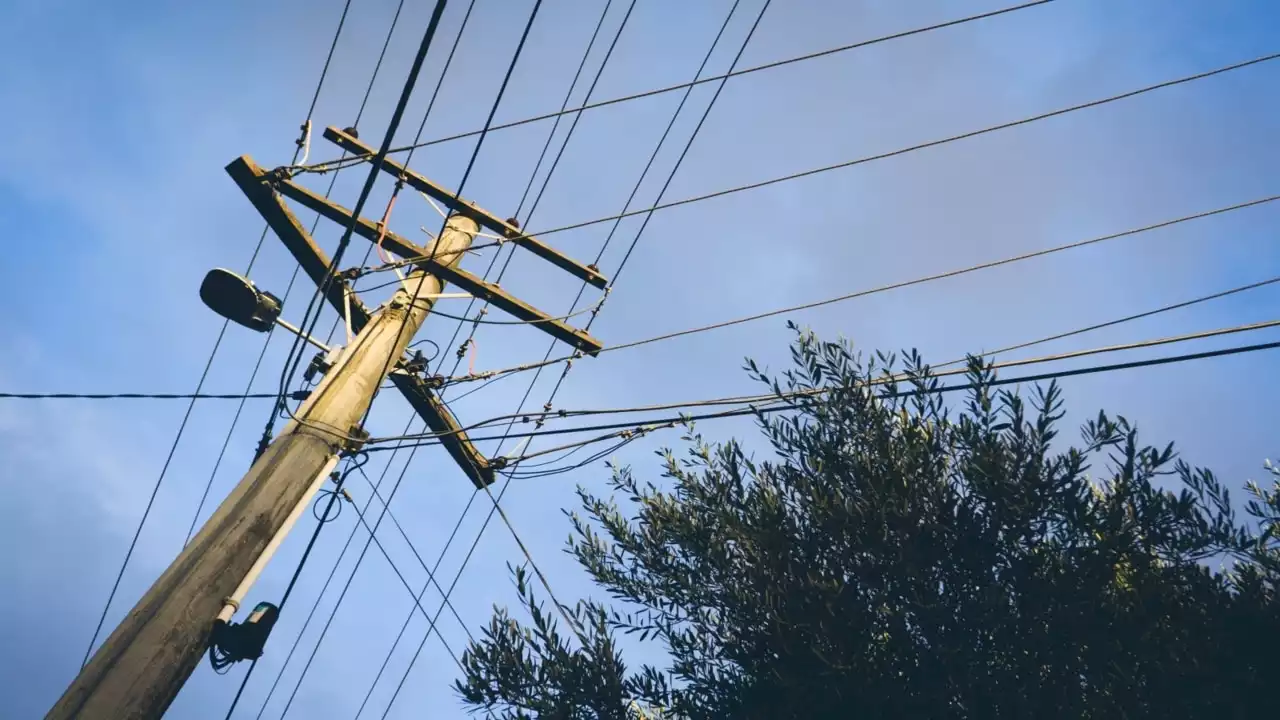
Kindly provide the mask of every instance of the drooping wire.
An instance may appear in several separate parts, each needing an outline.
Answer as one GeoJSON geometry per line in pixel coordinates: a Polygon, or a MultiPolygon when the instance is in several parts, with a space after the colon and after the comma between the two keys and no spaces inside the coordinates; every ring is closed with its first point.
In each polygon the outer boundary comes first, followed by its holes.
{"type": "MultiPolygon", "coordinates": [[[[368,453],[359,453],[348,457],[348,465],[342,473],[333,473],[334,486],[333,490],[323,489],[321,493],[329,493],[323,515],[316,515],[317,523],[277,607],[278,612],[282,613],[301,573],[325,525],[336,519],[341,510],[341,505],[337,504],[339,512],[331,516],[330,513],[345,491],[343,485],[347,476],[354,470],[361,469],[369,460],[368,453]]],[[[255,658],[250,665],[225,716],[226,720],[230,720],[259,659],[255,658]]]]}
{"type": "MultiPolygon", "coordinates": [[[[82,670],[89,662],[96,642],[145,524],[181,439],[197,398],[193,397],[187,408],[148,501],[107,599],[81,664],[82,670]]],[[[350,7],[351,0],[346,0],[319,78],[307,111],[304,127],[310,123],[350,7]]],[[[229,320],[224,320],[200,377],[194,395],[200,394],[229,324],[229,320]]],[[[264,227],[246,268],[246,274],[251,271],[265,241],[268,229],[264,227]]],[[[293,156],[293,162],[297,161],[303,147],[300,142],[293,156]]]]}

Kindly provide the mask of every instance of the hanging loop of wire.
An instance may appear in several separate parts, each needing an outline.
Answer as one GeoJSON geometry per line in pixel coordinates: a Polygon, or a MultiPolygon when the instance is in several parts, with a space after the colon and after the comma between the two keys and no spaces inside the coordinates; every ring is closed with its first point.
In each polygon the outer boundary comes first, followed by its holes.
{"type": "Polygon", "coordinates": [[[337,472],[332,473],[331,477],[334,482],[334,488],[323,488],[319,490],[312,506],[312,513],[319,523],[326,524],[335,520],[340,516],[342,509],[342,504],[339,500],[345,499],[349,503],[354,503],[353,499],[343,486],[346,479],[352,472],[361,469],[369,460],[370,456],[367,451],[359,451],[346,456],[352,459],[341,473],[337,472]],[[322,500],[325,504],[323,511],[319,510],[322,500]],[[329,512],[336,508],[335,512],[329,512]]]}

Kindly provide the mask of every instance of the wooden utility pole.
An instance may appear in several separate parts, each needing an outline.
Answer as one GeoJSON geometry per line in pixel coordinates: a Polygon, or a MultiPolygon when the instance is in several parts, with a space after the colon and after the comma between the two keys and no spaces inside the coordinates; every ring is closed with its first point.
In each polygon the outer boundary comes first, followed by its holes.
{"type": "MultiPolygon", "coordinates": [[[[359,425],[380,385],[396,367],[445,282],[419,269],[412,272],[392,298],[371,316],[298,411],[295,418],[268,447],[198,533],[110,635],[46,717],[121,720],[161,717],[206,652],[214,619],[232,596],[261,570],[263,553],[273,548],[300,508],[305,508],[342,451],[355,449],[364,435],[359,425]]],[[[437,242],[426,251],[435,264],[453,269],[480,228],[474,219],[453,214],[437,242]]]]}

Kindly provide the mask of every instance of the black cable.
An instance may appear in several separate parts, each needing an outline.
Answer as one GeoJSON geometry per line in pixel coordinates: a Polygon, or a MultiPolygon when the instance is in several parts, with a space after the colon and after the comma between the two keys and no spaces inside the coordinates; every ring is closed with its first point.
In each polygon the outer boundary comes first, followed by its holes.
{"type": "MultiPolygon", "coordinates": [[[[260,709],[257,716],[260,719],[283,676],[284,672],[292,658],[301,640],[302,636],[318,609],[320,602],[327,590],[349,548],[354,539],[358,525],[353,528],[331,570],[305,621],[302,629],[295,640],[260,709]]],[[[472,0],[468,6],[436,84],[421,121],[415,139],[420,137],[438,97],[444,80],[447,75],[462,37],[464,33],[476,1],[472,0]]],[[[324,636],[336,613],[337,606],[336,604],[328,619],[319,639],[308,660],[308,669],[324,636]]],[[[358,567],[357,563],[346,583],[339,599],[339,605],[344,597],[358,567]]],[[[394,459],[395,453],[393,453],[387,464],[383,469],[378,482],[382,482],[394,459]]],[[[360,265],[366,264],[373,250],[373,245],[369,246],[360,265]]],[[[329,332],[329,338],[331,339],[340,320],[336,318],[329,332]]],[[[289,701],[291,703],[295,694],[296,696],[298,686],[295,687],[289,701]]],[[[368,548],[368,542],[361,554],[361,560],[368,548]]],[[[416,413],[409,421],[410,426],[416,413]]],[[[407,432],[409,425],[406,425],[407,432]]]]}
{"type": "MultiPolygon", "coordinates": [[[[530,32],[535,21],[543,0],[536,0],[523,31],[498,91],[486,121],[486,126],[491,125],[497,110],[505,94],[506,89],[517,65],[530,32]]],[[[487,134],[482,132],[468,162],[462,178],[454,195],[454,204],[458,201],[475,164],[487,134]]],[[[329,624],[327,623],[302,673],[286,706],[286,714],[296,695],[301,684],[327,631],[329,624]]],[[[388,505],[384,506],[384,511],[380,514],[378,522],[374,527],[375,531],[382,518],[386,516],[390,502],[403,479],[403,471],[387,500],[388,505]]],[[[356,566],[349,578],[347,588],[358,569],[368,548],[367,542],[364,550],[357,560],[356,566]]],[[[375,162],[374,172],[378,172],[381,162],[381,158],[385,156],[385,147],[390,141],[391,136],[389,134],[380,158],[375,162]]],[[[411,299],[410,304],[416,303],[422,286],[419,282],[411,299]]],[[[346,593],[346,587],[334,608],[333,613],[330,617],[330,623],[346,593]]],[[[394,355],[389,355],[384,368],[384,374],[395,361],[394,355]]],[[[447,226],[447,217],[442,224],[440,234],[442,234],[447,226]]],[[[376,543],[377,539],[371,530],[370,539],[376,543]]],[[[336,261],[331,265],[331,269],[336,266],[336,261]]],[[[356,210],[354,215],[358,216],[360,211],[356,210]]],[[[404,470],[408,468],[407,462],[404,470]]]]}
{"type": "MultiPolygon", "coordinates": [[[[193,535],[200,516],[244,408],[243,399],[237,409],[210,474],[184,543],[184,548],[193,535]]],[[[365,111],[392,37],[398,24],[404,0],[400,0],[391,22],[389,29],[352,125],[358,127],[365,111]]],[[[275,334],[273,325],[268,331],[246,386],[246,395],[251,390],[271,341],[275,334]]],[[[283,297],[282,304],[287,303],[302,267],[296,263],[283,297]]],[[[274,408],[266,423],[260,448],[265,449],[265,444],[271,435],[277,413],[274,408]]],[[[334,171],[324,195],[326,199],[331,195],[341,169],[334,171]]],[[[318,212],[309,232],[314,236],[320,220],[318,212]]],[[[313,110],[319,94],[312,99],[313,110]]],[[[276,395],[278,404],[284,399],[276,395]]],[[[328,63],[326,59],[326,73],[328,63]]]]}
{"type": "Polygon", "coordinates": [[[89,663],[94,646],[103,626],[111,604],[117,591],[158,493],[195,405],[196,400],[205,381],[229,323],[228,319],[224,321],[199,379],[196,392],[192,396],[167,455],[158,478],[154,485],[147,503],[108,597],[82,661],[81,670],[89,663]]]}
{"type": "MultiPolygon", "coordinates": [[[[475,5],[475,0],[470,0],[454,40],[436,83],[415,135],[415,143],[417,143],[425,129],[426,124],[431,114],[440,92],[444,81],[447,76],[475,5]]],[[[331,343],[334,334],[342,318],[336,317],[328,334],[326,344],[331,343]]],[[[365,267],[374,251],[374,245],[370,244],[367,248],[360,265],[365,267]]],[[[397,280],[362,290],[367,291],[381,288],[393,284],[398,284],[402,281],[397,280]]],[[[407,169],[412,160],[413,151],[409,153],[403,166],[407,169]]],[[[355,291],[354,282],[351,290],[355,291]]]]}
{"type": "Polygon", "coordinates": [[[13,393],[5,392],[0,394],[0,399],[85,399],[96,400],[119,399],[179,399],[202,400],[212,399],[225,400],[260,399],[277,398],[277,393],[210,394],[206,393],[71,393],[62,392],[40,393],[13,393]]]}
{"type": "MultiPolygon", "coordinates": [[[[510,485],[510,481],[508,481],[503,487],[499,495],[495,500],[491,494],[490,496],[494,502],[494,506],[487,515],[480,530],[468,551],[468,552],[458,570],[450,586],[449,592],[445,594],[446,601],[459,580],[475,550],[483,533],[494,514],[499,508],[499,504],[503,496],[510,485]]],[[[429,637],[429,632],[421,641],[404,673],[401,678],[396,690],[392,697],[390,702],[388,705],[388,710],[390,709],[391,705],[404,685],[413,666],[425,645],[426,641],[429,637]]],[[[734,4],[717,34],[706,56],[701,64],[695,77],[696,80],[697,75],[700,75],[715,48],[718,44],[721,37],[722,37],[723,33],[734,13],[739,3],[735,2],[734,4]]],[[[536,373],[535,376],[526,390],[518,407],[517,412],[519,412],[519,408],[522,408],[538,379],[536,373]]],[[[579,290],[578,294],[574,301],[573,305],[570,310],[572,314],[573,309],[580,300],[584,290],[585,290],[585,283],[579,290]]],[[[555,343],[553,341],[547,352],[548,357],[555,347],[555,343]]],[[[545,191],[547,182],[549,182],[550,177],[550,173],[549,173],[546,181],[544,181],[542,190],[545,191]]],[[[685,100],[687,100],[688,94],[687,92],[680,104],[680,108],[683,108],[685,100]]],[[[670,130],[670,124],[662,136],[664,141],[670,130]]],[[[501,447],[501,444],[506,441],[505,433],[503,438],[499,443],[499,451],[501,447]]],[[[509,424],[507,429],[508,434],[512,426],[509,424]]],[[[604,250],[603,247],[599,255],[603,255],[604,250]]],[[[675,118],[674,115],[671,124],[674,124],[675,118]]],[[[678,117],[679,110],[677,108],[676,114],[678,117]]],[[[454,372],[456,372],[457,365],[455,364],[454,372]]],[[[446,544],[445,550],[449,549],[447,544],[446,544]]],[[[616,45],[617,40],[616,36],[614,42],[616,45]]],[[[503,266],[503,272],[506,268],[506,265],[503,266]]],[[[769,3],[766,1],[766,9],[769,3]]],[[[603,64],[600,71],[603,72],[603,64]]],[[[643,182],[643,174],[640,181],[643,182]]],[[[531,208],[530,215],[531,216],[533,212],[531,208]]],[[[510,260],[510,256],[508,256],[508,263],[510,260]]],[[[560,151],[563,152],[563,145],[560,151]]],[[[475,327],[473,324],[473,334],[475,327]]],[[[661,142],[660,140],[659,149],[661,146],[661,142]]],[[[651,157],[650,164],[653,162],[651,157]]],[[[621,33],[621,27],[618,32],[621,33]]],[[[597,75],[597,80],[599,79],[599,75],[597,75]]],[[[588,100],[590,94],[588,92],[588,100]]],[[[657,152],[655,148],[655,156],[657,152]]],[[[525,224],[528,224],[527,219],[525,224]]],[[[757,24],[759,20],[757,17],[757,24]]],[[[451,537],[450,542],[453,541],[451,537]]],[[[567,143],[567,137],[566,139],[566,145],[567,143]]],[[[541,195],[540,191],[539,198],[541,195]]],[[[580,115],[576,117],[581,117],[580,115]]],[[[648,169],[646,168],[646,173],[648,169]]],[[[437,617],[439,613],[437,612],[437,617]]],[[[745,41],[744,46],[745,48],[745,41]]],[[[606,60],[607,62],[607,55],[606,60]]],[[[575,124],[576,126],[576,119],[575,124]]],[[[385,719],[385,712],[384,717],[385,719]]]]}
{"type": "MultiPolygon", "coordinates": [[[[399,682],[383,714],[384,719],[394,703],[446,604],[451,607],[450,594],[460,578],[460,570],[447,591],[443,593],[443,601],[399,682]]],[[[533,202],[525,219],[526,225],[535,212],[552,178],[575,131],[581,116],[577,115],[571,124],[533,202]]],[[[568,104],[612,5],[611,0],[604,7],[562,104],[562,111],[568,104]]],[[[594,92],[637,3],[632,0],[617,30],[585,95],[588,101],[594,92]]],[[[466,317],[476,301],[472,297],[461,317],[451,316],[459,320],[449,341],[451,347],[466,320],[472,323],[470,333],[462,348],[471,343],[480,324],[509,324],[501,321],[486,321],[482,319],[488,307],[488,302],[475,319],[466,317]]],[[[519,217],[560,123],[558,117],[545,142],[520,201],[514,217],[519,217]]],[[[392,647],[385,658],[362,704],[361,709],[366,705],[412,619],[411,611],[402,626],[392,647]]],[[[437,566],[451,545],[475,498],[473,493],[437,560],[437,566]]],[[[496,281],[501,282],[515,252],[514,247],[508,254],[496,281]]],[[[501,250],[491,258],[483,277],[487,280],[500,254],[501,250]]],[[[452,373],[456,371],[463,357],[459,354],[452,373]]],[[[433,310],[433,314],[445,314],[433,310]]]]}
{"type": "Polygon", "coordinates": [[[669,209],[824,173],[868,163],[959,141],[1115,102],[1159,90],[1203,79],[1267,62],[1280,58],[1279,52],[1204,72],[1144,87],[1131,91],[992,126],[869,156],[716,191],[621,214],[530,233],[529,236],[545,237],[549,235],[651,212],[669,209]]]}
{"type": "MultiPolygon", "coordinates": [[[[434,585],[443,596],[444,590],[436,581],[434,575],[437,567],[428,567],[415,545],[394,514],[390,509],[389,502],[383,499],[378,491],[377,486],[362,472],[361,474],[369,485],[372,493],[382,505],[386,514],[422,568],[428,575],[427,586],[418,594],[419,600],[427,587],[434,585]]],[[[448,607],[455,618],[463,628],[470,640],[474,641],[474,637],[469,628],[463,620],[452,603],[448,603],[448,607]]]]}
{"type": "MultiPolygon", "coordinates": [[[[388,150],[401,121],[421,69],[432,42],[448,0],[437,0],[395,108],[389,121],[384,139],[377,154],[372,161],[369,173],[353,208],[351,218],[339,240],[323,281],[319,283],[300,324],[308,335],[313,335],[322,312],[317,311],[315,317],[310,317],[318,302],[324,296],[337,275],[337,270],[363,212],[364,206],[380,173],[388,150]]],[[[302,341],[300,335],[295,338],[287,358],[280,382],[280,391],[283,395],[289,377],[295,374],[303,354],[298,351],[302,341]]]]}
{"type": "Polygon", "coordinates": [[[409,349],[413,349],[417,346],[424,344],[430,344],[434,349],[433,354],[424,360],[428,363],[433,362],[439,355],[441,351],[440,345],[433,340],[426,338],[413,343],[408,346],[409,349]]]}
{"type": "MultiPolygon", "coordinates": [[[[375,522],[365,543],[326,621],[301,673],[298,678],[281,715],[282,720],[287,714],[312,665],[324,638],[345,598],[368,550],[376,541],[375,534],[386,514],[386,509],[398,490],[417,451],[417,445],[405,443],[399,447],[410,447],[410,454],[383,506],[383,510],[375,522]]],[[[364,524],[364,514],[359,512],[360,520],[364,524]]]]}
{"type": "MultiPolygon", "coordinates": [[[[613,0],[608,0],[594,30],[578,67],[572,79],[561,106],[562,112],[566,109],[588,60],[610,8],[613,0]]],[[[557,116],[549,133],[524,191],[513,216],[518,219],[522,211],[529,193],[537,178],[538,172],[559,126],[561,116],[557,116]]],[[[488,281],[490,274],[495,266],[502,248],[492,257],[482,276],[482,280],[488,281]]],[[[446,345],[452,347],[466,321],[460,319],[446,345]]],[[[474,297],[469,300],[463,313],[463,317],[468,316],[475,304],[474,297]]],[[[603,72],[604,65],[608,63],[608,58],[612,51],[612,46],[602,62],[600,72],[603,72]]],[[[543,185],[544,190],[555,168],[553,167],[548,173],[543,185]]],[[[567,145],[568,141],[572,134],[572,127],[562,146],[567,145]]],[[[443,365],[443,358],[436,371],[438,374],[443,365]]],[[[468,344],[474,336],[475,327],[468,339],[468,344]]],[[[590,90],[585,99],[590,100],[590,90]]],[[[454,372],[458,366],[455,362],[454,372]]],[[[595,78],[599,80],[599,73],[595,78]]],[[[510,253],[515,253],[513,248],[510,253]]],[[[618,33],[621,34],[621,26],[618,33]]]]}
{"type": "MultiPolygon", "coordinates": [[[[260,720],[277,688],[317,610],[352,542],[361,525],[357,522],[352,527],[342,549],[334,563],[304,622],[288,652],[255,718],[260,720]]],[[[397,452],[392,452],[379,475],[377,486],[383,482],[395,459],[397,452]]],[[[417,416],[414,412],[405,424],[405,433],[411,427],[417,416]]],[[[365,503],[366,511],[372,503],[372,495],[365,503]]]]}
{"type": "MultiPolygon", "coordinates": [[[[660,204],[678,171],[716,103],[727,81],[727,77],[721,80],[698,122],[691,133],[685,145],[658,194],[656,204],[660,204]]],[[[692,89],[691,87],[677,108],[626,203],[624,213],[634,198],[676,121],[692,89]]],[[[615,285],[644,232],[653,215],[649,213],[645,217],[609,283],[609,290],[615,285]]],[[[751,28],[743,41],[730,66],[730,74],[735,69],[770,4],[770,0],[766,0],[756,18],[751,28]]],[[[549,410],[571,367],[567,362],[550,393],[544,407],[549,410]]],[[[596,262],[600,260],[619,226],[621,218],[615,223],[597,257],[596,262]]],[[[598,315],[603,304],[597,304],[584,329],[588,332],[598,315]]],[[[736,2],[721,29],[721,34],[736,9],[736,2]]],[[[530,392],[536,382],[541,369],[540,367],[529,386],[530,392]]],[[[500,501],[510,483],[506,483],[494,505],[500,501]]],[[[548,348],[544,361],[548,358],[553,350],[554,346],[548,348]]],[[[508,432],[514,425],[515,417],[507,425],[508,432]]],[[[710,57],[711,50],[703,62],[703,68],[710,57]]],[[[578,299],[582,294],[585,283],[578,293],[578,299]]],[[[701,66],[698,75],[703,71],[701,66]]],[[[716,41],[720,40],[718,35],[716,41]]]]}
{"type": "MultiPolygon", "coordinates": [[[[192,397],[153,489],[114,583],[83,659],[81,668],[87,665],[100,632],[142,531],[184,431],[198,397],[192,397]]],[[[309,105],[304,127],[310,122],[326,77],[352,1],[346,0],[342,13],[309,105]]],[[[199,396],[230,321],[224,320],[197,385],[194,395],[199,396]]],[[[266,238],[268,228],[264,227],[246,269],[246,275],[252,269],[266,238]]],[[[302,147],[300,143],[294,153],[293,162],[297,161],[302,147]]]]}
{"type": "MultiPolygon", "coordinates": [[[[357,457],[362,457],[363,461],[349,460],[348,466],[341,474],[333,472],[334,488],[329,494],[323,517],[317,516],[317,523],[277,607],[278,614],[282,612],[316,543],[321,532],[326,524],[332,520],[337,519],[337,514],[330,518],[329,514],[335,503],[339,500],[345,479],[353,469],[360,469],[363,474],[362,466],[368,462],[369,456],[365,453],[359,453],[357,457]]],[[[250,665],[225,716],[225,720],[230,720],[246,686],[257,664],[258,659],[254,658],[250,665]]]]}
{"type": "MultiPolygon", "coordinates": [[[[1048,4],[1054,0],[1036,0],[983,13],[892,34],[747,68],[727,74],[698,79],[691,83],[682,83],[567,109],[497,125],[490,129],[494,131],[507,129],[562,116],[650,97],[732,77],[736,77],[831,55],[843,52],[964,24],[1048,4]]],[[[398,153],[475,136],[481,133],[479,129],[424,142],[416,142],[412,145],[392,149],[390,153],[398,153]]],[[[368,155],[314,164],[306,167],[310,171],[323,172],[325,168],[344,162],[363,162],[368,160],[368,155]]]]}
{"type": "MultiPolygon", "coordinates": [[[[1280,194],[1201,212],[1109,234],[933,274],[887,284],[806,303],[774,309],[751,315],[666,333],[637,340],[603,347],[598,353],[627,349],[718,329],[894,290],[950,278],[1091,245],[1132,236],[1184,223],[1271,203],[1280,200],[1280,194]]],[[[542,361],[484,373],[479,376],[494,378],[570,361],[581,356],[576,353],[551,360],[547,354],[542,361]]],[[[1272,283],[1272,279],[1150,311],[1154,314],[1244,291],[1272,283]]],[[[478,379],[468,376],[445,378],[446,386],[478,379]]],[[[1087,332],[1090,327],[1072,333],[1087,332]]],[[[1034,343],[1048,342],[1048,337],[1034,343]]],[[[1121,319],[1113,322],[1123,322],[1128,319],[1121,319]]]]}
{"type": "MultiPolygon", "coordinates": [[[[594,409],[551,410],[498,416],[462,427],[454,432],[467,433],[506,420],[509,426],[517,419],[524,423],[537,421],[539,428],[546,419],[645,412],[717,405],[740,405],[774,401],[778,398],[772,394],[761,395],[733,396],[701,400],[618,408],[594,409]]],[[[1061,361],[1100,354],[1141,349],[1280,327],[1280,320],[1268,321],[1130,343],[1093,348],[1024,359],[991,363],[990,368],[996,370],[1061,361]]],[[[1117,324],[1117,320],[1008,347],[977,354],[976,357],[987,357],[1090,330],[1117,324]]],[[[369,444],[417,439],[437,439],[454,433],[432,433],[414,437],[373,438],[369,440],[369,444]]],[[[937,372],[938,368],[966,363],[967,357],[933,366],[935,378],[965,373],[963,368],[937,372]]],[[[1125,319],[1145,317],[1153,313],[1142,313],[1125,319]]]]}
{"type": "MultiPolygon", "coordinates": [[[[211,490],[212,485],[223,460],[251,390],[254,382],[265,357],[270,341],[275,329],[274,324],[268,331],[257,359],[245,387],[245,391],[238,404],[231,424],[226,434],[193,517],[191,524],[184,540],[183,546],[184,550],[194,534],[201,512],[211,490]]],[[[292,278],[285,294],[286,299],[294,283],[292,278]]],[[[275,393],[268,396],[275,398],[275,393]]],[[[292,277],[296,279],[297,273],[292,277]]]]}
{"type": "MultiPolygon", "coordinates": [[[[1280,341],[1227,348],[1217,350],[1088,367],[1007,378],[997,378],[986,384],[992,387],[1050,380],[1115,371],[1158,366],[1280,348],[1280,341]]],[[[501,436],[471,438],[477,442],[504,438],[539,437],[602,430],[624,429],[652,425],[677,424],[684,422],[717,419],[783,411],[790,407],[765,407],[731,410],[700,414],[685,414],[626,422],[505,434],[501,436]]],[[[924,390],[914,390],[887,394],[887,397],[906,397],[934,393],[944,393],[975,389],[973,382],[924,390]]],[[[403,445],[409,447],[426,446],[438,444],[437,440],[426,440],[419,443],[403,445]]],[[[765,404],[784,402],[789,398],[780,398],[761,402],[765,404]]],[[[367,452],[380,452],[383,448],[373,447],[367,452]]]]}
{"type": "MultiPolygon", "coordinates": [[[[689,150],[696,139],[712,109],[715,105],[727,80],[721,81],[686,143],[684,148],[674,164],[659,193],[657,201],[660,203],[687,155],[689,150]]],[[[731,64],[730,72],[736,67],[755,32],[771,4],[771,0],[765,0],[751,27],[743,41],[731,64]]],[[[500,501],[511,485],[510,477],[495,498],[490,492],[490,497],[493,502],[493,508],[486,517],[467,557],[473,552],[495,512],[501,513],[500,501]]],[[[645,219],[638,231],[620,265],[609,284],[610,290],[617,281],[618,277],[647,226],[651,213],[645,219]]],[[[555,386],[554,386],[544,407],[549,409],[565,378],[571,366],[567,362],[555,386]]],[[[680,105],[669,124],[660,141],[659,145],[650,160],[650,167],[662,144],[666,139],[680,111],[684,105],[684,99],[680,105]]],[[[537,381],[539,373],[535,373],[522,399],[517,414],[522,408],[537,381]]],[[[594,309],[593,313],[586,325],[587,330],[597,317],[601,306],[598,304],[594,309]]],[[[551,589],[542,573],[538,572],[535,565],[535,571],[549,594],[551,589]]],[[[736,1],[720,31],[721,35],[737,7],[736,1]]],[[[515,423],[514,419],[508,423],[504,436],[509,434],[515,423]]],[[[703,63],[703,68],[715,46],[714,43],[703,63]]],[[[508,520],[507,524],[513,535],[516,531],[508,520]]],[[[532,558],[525,549],[526,560],[532,563],[532,558]]],[[[499,452],[506,441],[505,437],[499,443],[499,452]]],[[[524,551],[524,545],[517,536],[517,542],[524,551]]],[[[585,285],[579,291],[578,298],[580,298],[585,285]]],[[[550,346],[547,352],[548,357],[553,350],[550,346]]],[[[600,257],[604,255],[604,247],[601,248],[600,257]]],[[[719,33],[715,39],[717,44],[720,38],[719,33]]],[[[637,188],[643,181],[643,174],[637,188]]],[[[701,66],[698,75],[703,70],[701,66]]],[[[466,559],[462,566],[465,568],[466,559]]],[[[685,100],[689,96],[686,92],[685,100]]],[[[645,172],[649,169],[647,165],[645,172]]]]}
{"type": "MultiPolygon", "coordinates": [[[[466,516],[478,493],[473,493],[458,518],[446,542],[432,567],[431,573],[433,574],[438,571],[448,549],[459,531],[466,516]]],[[[366,694],[357,713],[356,718],[362,713],[376,687],[378,681],[388,665],[393,653],[389,653],[384,659],[374,680],[366,694]]],[[[411,611],[399,632],[393,644],[393,651],[402,638],[413,616],[411,611]]],[[[436,613],[431,619],[432,627],[445,607],[443,601],[436,613]]],[[[426,584],[416,597],[420,601],[427,588],[426,584]]],[[[443,596],[447,599],[452,589],[452,584],[450,588],[443,596]]],[[[453,583],[457,582],[456,576],[453,583]]],[[[464,629],[468,629],[464,623],[464,629]]]]}

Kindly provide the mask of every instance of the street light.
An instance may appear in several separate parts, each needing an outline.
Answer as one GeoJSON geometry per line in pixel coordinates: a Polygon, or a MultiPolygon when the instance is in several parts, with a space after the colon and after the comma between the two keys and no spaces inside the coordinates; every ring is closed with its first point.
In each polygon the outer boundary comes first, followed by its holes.
{"type": "Polygon", "coordinates": [[[283,302],[273,294],[259,289],[249,280],[225,268],[215,268],[207,273],[200,287],[200,297],[209,308],[226,319],[258,332],[267,332],[273,325],[278,325],[327,353],[331,349],[279,317],[283,302]]]}

